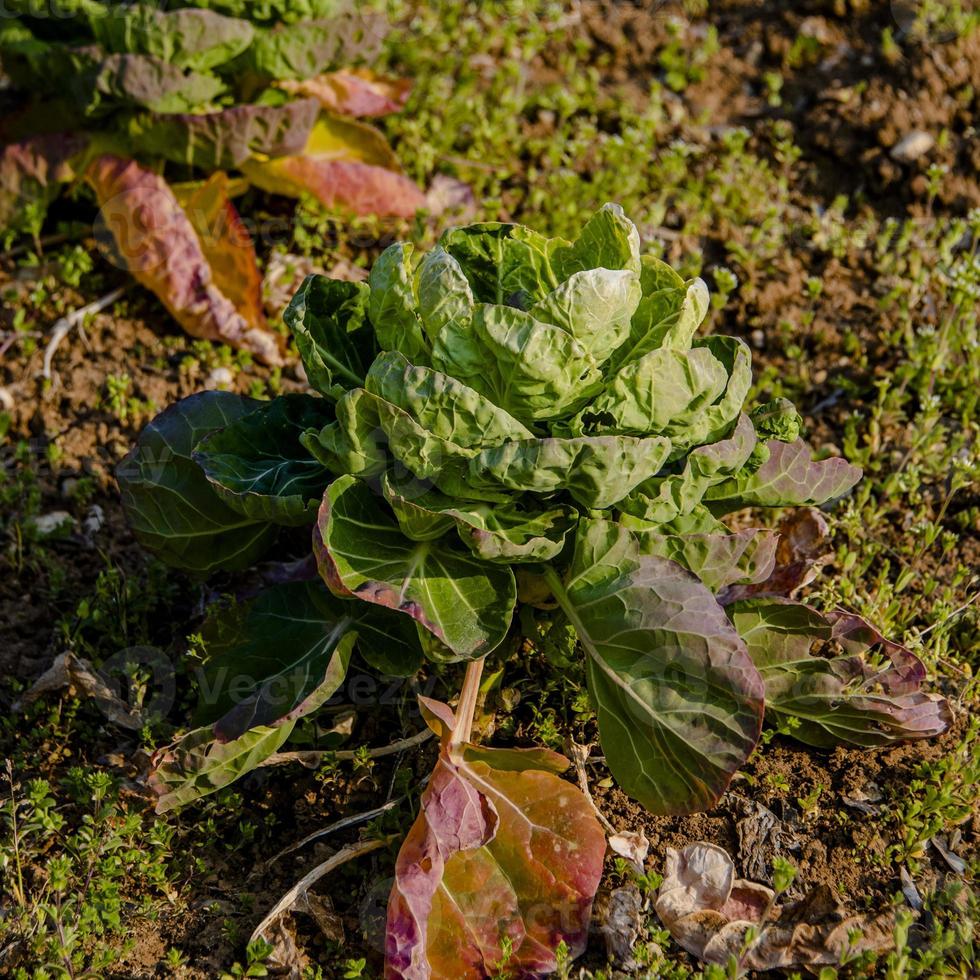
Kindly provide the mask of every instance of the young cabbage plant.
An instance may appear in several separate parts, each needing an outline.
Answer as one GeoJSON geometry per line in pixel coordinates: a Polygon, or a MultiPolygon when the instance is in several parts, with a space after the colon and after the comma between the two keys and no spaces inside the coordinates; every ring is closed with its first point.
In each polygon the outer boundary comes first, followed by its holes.
{"type": "Polygon", "coordinates": [[[517,225],[488,223],[450,229],[427,255],[397,243],[381,254],[365,284],[308,277],[286,312],[314,394],[285,396],[263,403],[216,391],[187,398],[151,422],[118,472],[124,504],[138,538],[168,562],[194,572],[244,568],[272,549],[279,526],[311,526],[318,579],[277,585],[207,624],[211,699],[200,727],[158,755],[153,776],[162,811],[216,790],[259,763],[340,686],[354,651],[377,671],[410,676],[427,660],[467,664],[457,710],[426,700],[422,713],[441,741],[439,758],[397,862],[388,918],[388,976],[486,976],[510,950],[509,968],[524,976],[553,970],[558,942],[579,953],[601,869],[603,838],[585,797],[558,776],[568,761],[546,750],[489,748],[473,744],[471,728],[482,666],[521,634],[544,645],[574,634],[595,708],[603,754],[619,786],[655,814],[677,814],[712,807],[758,742],[765,708],[793,735],[810,745],[875,745],[942,733],[951,719],[944,699],[921,691],[923,664],[858,617],[841,611],[821,612],[788,596],[815,573],[804,539],[825,520],[813,509],[781,533],[767,528],[730,529],[720,518],[744,507],[821,506],[850,491],[862,474],[840,458],[816,460],[799,436],[801,418],[785,399],[747,408],[751,353],[739,338],[695,335],[709,307],[707,288],[641,251],[636,229],[617,206],[606,205],[571,243],[517,225]],[[231,699],[219,679],[232,673],[255,677],[250,688],[231,699]]]}

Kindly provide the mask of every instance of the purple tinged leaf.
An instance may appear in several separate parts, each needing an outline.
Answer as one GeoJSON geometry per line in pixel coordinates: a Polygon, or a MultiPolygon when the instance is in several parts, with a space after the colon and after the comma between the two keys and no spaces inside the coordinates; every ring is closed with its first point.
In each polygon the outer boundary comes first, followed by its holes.
{"type": "Polygon", "coordinates": [[[544,749],[496,749],[468,744],[450,746],[454,718],[446,705],[421,699],[427,722],[441,738],[440,756],[421,800],[421,812],[400,849],[388,910],[385,977],[389,980],[419,980],[435,976],[477,980],[493,974],[506,959],[508,971],[528,978],[556,970],[555,949],[563,941],[574,958],[585,949],[592,902],[602,873],[605,837],[588,800],[574,785],[558,777],[570,765],[564,757],[544,749]]]}
{"type": "Polygon", "coordinates": [[[704,498],[714,514],[722,514],[747,506],[774,506],[819,505],[841,497],[861,479],[862,470],[839,457],[818,461],[812,460],[810,447],[800,439],[790,443],[770,439],[766,444],[770,457],[753,473],[743,472],[708,490],[704,498]]]}
{"type": "Polygon", "coordinates": [[[807,744],[825,748],[843,744],[875,746],[901,740],[931,737],[946,731],[953,719],[946,699],[920,690],[926,674],[923,664],[907,648],[888,640],[862,617],[841,611],[822,613],[807,605],[784,598],[739,600],[729,607],[729,614],[765,681],[767,710],[773,717],[794,719],[788,733],[807,744]],[[813,654],[815,644],[821,645],[827,654],[813,654]]]}

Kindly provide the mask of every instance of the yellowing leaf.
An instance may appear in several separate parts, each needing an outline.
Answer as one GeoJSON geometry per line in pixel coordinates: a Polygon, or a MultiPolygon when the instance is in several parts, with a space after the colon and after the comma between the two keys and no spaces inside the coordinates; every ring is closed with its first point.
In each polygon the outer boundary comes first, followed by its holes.
{"type": "Polygon", "coordinates": [[[373,127],[353,120],[324,115],[316,124],[302,154],[272,159],[253,159],[243,163],[241,169],[253,184],[269,192],[296,197],[310,194],[326,206],[343,208],[362,215],[373,214],[410,217],[426,203],[421,190],[401,172],[395,155],[382,133],[373,127]]]}
{"type": "Polygon", "coordinates": [[[281,340],[268,329],[258,298],[259,277],[252,244],[227,196],[221,174],[188,196],[196,217],[192,220],[163,178],[133,161],[105,154],[95,159],[84,174],[99,202],[101,225],[111,233],[112,242],[102,241],[116,263],[129,270],[138,281],[157,295],[174,317],[193,336],[248,350],[265,363],[282,364],[281,340]]]}

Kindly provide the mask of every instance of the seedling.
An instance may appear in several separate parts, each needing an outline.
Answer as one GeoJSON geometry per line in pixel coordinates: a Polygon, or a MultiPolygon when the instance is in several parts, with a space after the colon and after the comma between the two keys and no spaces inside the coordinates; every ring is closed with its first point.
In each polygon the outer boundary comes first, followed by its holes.
{"type": "Polygon", "coordinates": [[[943,698],[921,692],[923,664],[855,614],[818,610],[788,597],[813,571],[798,532],[824,526],[809,510],[782,534],[766,528],[730,529],[720,518],[744,507],[821,506],[850,491],[862,474],[839,457],[815,461],[799,434],[802,419],[784,398],[744,411],[752,376],[750,350],[738,338],[695,335],[710,306],[707,288],[641,251],[637,230],[618,207],[607,204],[571,243],[499,222],[449,229],[435,249],[417,259],[410,245],[394,244],[379,257],[366,284],[309,277],[286,315],[315,395],[287,395],[263,403],[226,392],[207,392],[182,400],[149,424],[118,472],[124,505],[136,536],[162,559],[194,573],[243,569],[273,549],[279,526],[311,527],[317,576],[275,585],[240,607],[213,615],[208,626],[209,723],[157,754],[151,780],[163,812],[223,787],[280,748],[300,719],[318,709],[342,685],[355,652],[378,672],[413,676],[426,661],[466,664],[456,708],[422,697],[422,715],[440,740],[439,758],[398,859],[388,912],[388,976],[462,976],[464,963],[529,976],[556,970],[559,942],[571,958],[581,953],[604,854],[604,835],[583,793],[559,777],[569,762],[551,750],[489,748],[473,743],[473,723],[485,662],[500,661],[540,618],[578,642],[570,654],[583,658],[606,761],[619,786],[654,813],[680,814],[712,806],[759,741],[764,709],[794,737],[810,745],[876,745],[943,732],[951,716],[943,698]]]}

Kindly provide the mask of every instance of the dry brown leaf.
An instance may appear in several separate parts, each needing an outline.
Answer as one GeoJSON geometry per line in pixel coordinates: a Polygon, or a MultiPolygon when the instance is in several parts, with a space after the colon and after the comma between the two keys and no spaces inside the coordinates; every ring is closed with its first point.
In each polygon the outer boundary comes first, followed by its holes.
{"type": "Polygon", "coordinates": [[[795,969],[840,963],[843,954],[853,955],[867,950],[882,951],[893,947],[894,915],[887,913],[877,916],[845,916],[841,903],[826,884],[815,888],[799,903],[775,907],[776,894],[771,888],[735,877],[734,863],[724,849],[701,841],[678,851],[668,847],[666,872],[656,902],[656,912],[679,945],[705,962],[725,964],[733,955],[746,970],[795,969]],[[757,938],[744,950],[749,929],[757,930],[757,938]]]}
{"type": "Polygon", "coordinates": [[[94,700],[109,720],[118,726],[131,730],[140,730],[145,723],[143,716],[119,697],[99,674],[90,662],[70,652],[66,652],[58,656],[51,666],[15,704],[15,709],[24,703],[29,703],[50,692],[72,689],[80,696],[94,700]]]}

